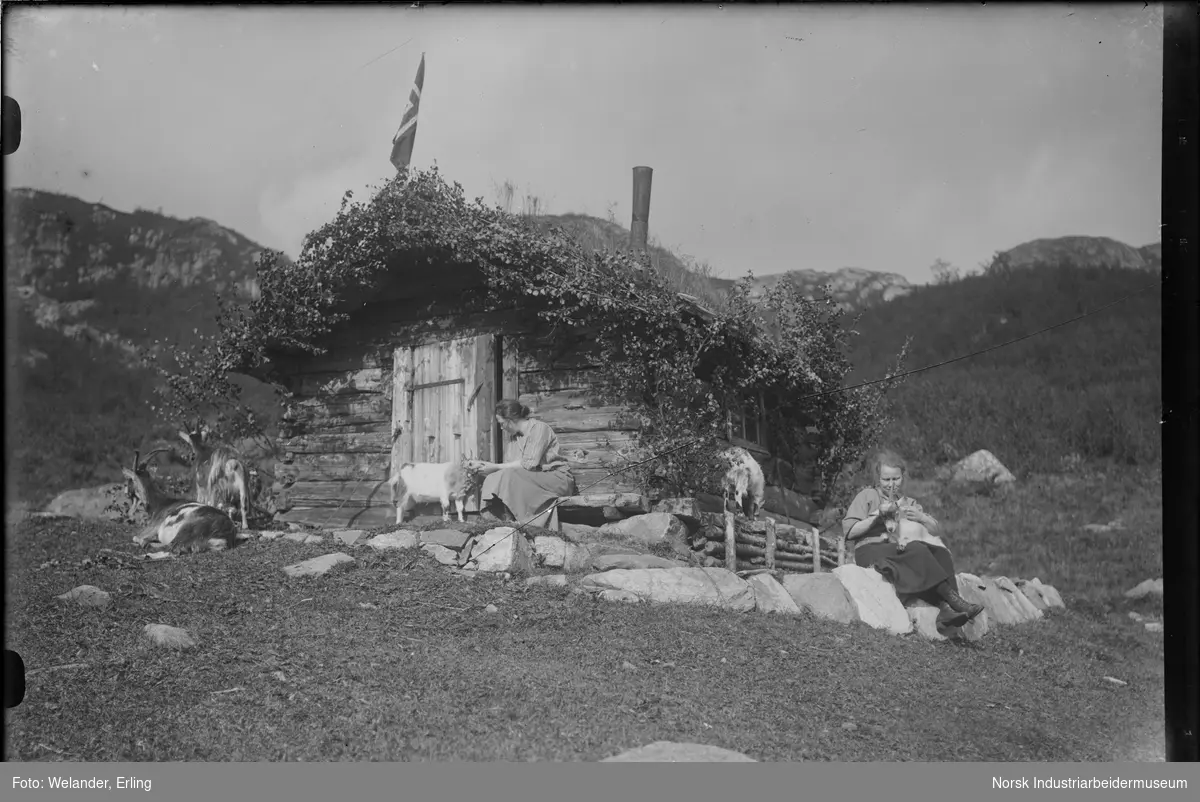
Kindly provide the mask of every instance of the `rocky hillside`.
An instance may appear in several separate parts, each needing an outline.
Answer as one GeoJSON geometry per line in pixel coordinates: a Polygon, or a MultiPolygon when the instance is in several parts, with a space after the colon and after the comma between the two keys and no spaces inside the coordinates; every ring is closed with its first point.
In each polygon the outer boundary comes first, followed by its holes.
{"type": "Polygon", "coordinates": [[[1000,254],[998,258],[1014,268],[1045,267],[1106,267],[1153,271],[1161,271],[1161,243],[1155,243],[1137,248],[1106,237],[1084,236],[1066,236],[1064,237],[1037,239],[1019,245],[1000,254]]]}
{"type": "MultiPolygon", "coordinates": [[[[760,295],[783,279],[789,281],[810,295],[818,295],[824,285],[829,285],[832,294],[846,309],[856,309],[900,297],[912,291],[913,285],[901,275],[849,267],[833,271],[799,269],[777,274],[755,276],[751,284],[751,296],[760,295]]],[[[648,248],[653,266],[676,281],[682,291],[690,293],[711,304],[719,305],[720,299],[735,283],[735,279],[712,277],[691,259],[676,254],[654,243],[652,238],[648,248]]],[[[613,222],[585,215],[568,214],[536,217],[534,221],[543,226],[560,226],[591,248],[600,249],[628,248],[630,231],[613,222]]],[[[734,265],[735,269],[743,273],[751,271],[754,265],[734,265]]]]}
{"type": "MultiPolygon", "coordinates": [[[[173,436],[173,432],[155,430],[150,412],[154,376],[139,365],[138,348],[153,346],[154,340],[187,341],[197,332],[214,331],[218,294],[245,302],[255,294],[254,262],[262,247],[213,221],[197,218],[185,221],[143,210],[127,213],[67,196],[19,188],[6,193],[5,258],[10,384],[9,475],[15,477],[17,497],[37,505],[62,489],[119,480],[121,467],[150,436],[173,436]]],[[[270,390],[247,379],[248,397],[268,401],[270,390]]]]}

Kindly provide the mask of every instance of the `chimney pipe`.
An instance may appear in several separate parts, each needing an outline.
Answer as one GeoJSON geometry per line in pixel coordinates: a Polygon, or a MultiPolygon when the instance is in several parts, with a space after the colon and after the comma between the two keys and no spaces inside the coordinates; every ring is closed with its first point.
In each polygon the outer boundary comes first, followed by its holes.
{"type": "Polygon", "coordinates": [[[633,170],[633,205],[631,229],[631,244],[636,251],[646,252],[648,238],[648,224],[652,177],[652,168],[645,166],[635,166],[633,170]]]}

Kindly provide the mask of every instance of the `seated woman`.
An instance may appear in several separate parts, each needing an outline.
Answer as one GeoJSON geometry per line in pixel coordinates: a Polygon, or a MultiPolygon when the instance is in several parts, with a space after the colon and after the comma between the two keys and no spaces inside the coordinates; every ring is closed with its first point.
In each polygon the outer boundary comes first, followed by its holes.
{"type": "Polygon", "coordinates": [[[914,500],[900,495],[907,468],[904,460],[893,451],[881,451],[870,462],[877,486],[862,489],[848,507],[842,525],[846,541],[855,542],[855,562],[862,567],[872,567],[893,585],[899,596],[916,596],[939,607],[938,624],[951,627],[962,626],[978,615],[985,608],[967,602],[958,593],[955,567],[949,551],[944,547],[917,540],[901,548],[889,532],[883,517],[892,513],[923,525],[930,533],[936,535],[940,525],[914,500]]]}
{"type": "Polygon", "coordinates": [[[515,459],[502,463],[472,461],[468,463],[470,469],[488,474],[483,483],[480,500],[483,506],[499,518],[513,518],[521,523],[557,530],[559,526],[557,507],[546,509],[561,497],[575,495],[576,484],[567,462],[559,453],[557,436],[551,427],[543,421],[529,418],[530,409],[516,400],[504,399],[496,405],[496,418],[506,435],[516,435],[518,449],[515,459]]]}

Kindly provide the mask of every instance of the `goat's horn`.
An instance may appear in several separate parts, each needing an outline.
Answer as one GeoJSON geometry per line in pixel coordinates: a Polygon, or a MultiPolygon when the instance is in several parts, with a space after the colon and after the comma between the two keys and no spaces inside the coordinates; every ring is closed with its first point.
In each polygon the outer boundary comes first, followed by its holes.
{"type": "Polygon", "coordinates": [[[140,452],[135,449],[135,458],[133,462],[133,469],[136,474],[140,464],[140,452]]]}
{"type": "Polygon", "coordinates": [[[142,464],[144,466],[148,466],[152,457],[161,452],[169,451],[171,449],[164,448],[160,448],[154,450],[147,454],[145,459],[142,464]]]}

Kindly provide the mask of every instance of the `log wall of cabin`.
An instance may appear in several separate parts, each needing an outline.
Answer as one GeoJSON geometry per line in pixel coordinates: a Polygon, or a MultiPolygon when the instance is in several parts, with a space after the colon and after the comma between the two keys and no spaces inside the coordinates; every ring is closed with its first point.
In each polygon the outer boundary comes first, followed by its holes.
{"type": "MultiPolygon", "coordinates": [[[[354,315],[352,322],[328,340],[326,354],[278,361],[279,372],[292,395],[281,428],[276,500],[279,520],[334,526],[378,527],[393,522],[395,514],[387,482],[393,459],[393,355],[398,347],[425,345],[484,333],[521,334],[537,329],[533,314],[513,311],[465,315],[420,305],[391,302],[367,306],[354,315]]],[[[552,425],[558,436],[561,450],[571,466],[579,493],[638,492],[629,474],[607,475],[632,461],[626,457],[641,424],[625,407],[602,404],[595,391],[598,376],[584,339],[556,342],[547,337],[513,359],[510,351],[499,387],[487,387],[497,398],[515,395],[540,419],[552,425]]],[[[776,484],[767,450],[750,446],[764,467],[768,486],[776,484]]],[[[794,497],[788,505],[794,512],[802,500],[794,497]]],[[[508,458],[506,446],[499,457],[508,458]]]]}

